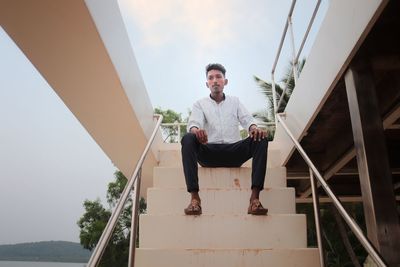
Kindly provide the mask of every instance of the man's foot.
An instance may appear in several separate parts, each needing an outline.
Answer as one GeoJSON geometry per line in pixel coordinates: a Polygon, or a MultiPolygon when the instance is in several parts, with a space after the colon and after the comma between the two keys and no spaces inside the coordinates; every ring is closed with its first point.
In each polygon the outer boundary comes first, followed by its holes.
{"type": "Polygon", "coordinates": [[[248,214],[257,215],[266,215],[268,213],[268,209],[263,207],[259,199],[254,199],[250,201],[250,204],[248,210],[248,214]]]}
{"type": "Polygon", "coordinates": [[[189,204],[187,208],[184,209],[184,213],[187,215],[198,215],[202,214],[202,210],[200,201],[196,199],[192,199],[190,204],[189,204]]]}

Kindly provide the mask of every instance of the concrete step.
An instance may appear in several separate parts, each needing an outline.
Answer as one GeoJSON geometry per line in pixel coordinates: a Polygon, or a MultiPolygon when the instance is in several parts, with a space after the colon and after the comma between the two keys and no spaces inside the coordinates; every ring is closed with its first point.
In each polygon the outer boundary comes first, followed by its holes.
{"type": "Polygon", "coordinates": [[[314,248],[288,249],[149,249],[137,248],[135,256],[135,266],[142,267],[175,267],[179,266],[202,267],[249,267],[264,267],[268,266],[285,267],[319,267],[319,259],[318,250],[314,248]]]}
{"type": "MultiPolygon", "coordinates": [[[[159,161],[159,166],[169,166],[171,167],[182,166],[182,161],[180,147],[178,144],[176,144],[169,146],[165,146],[165,145],[160,148],[158,157],[159,161]]],[[[280,150],[270,150],[269,148],[268,153],[267,167],[281,167],[280,160],[281,162],[280,155],[280,150]]],[[[242,165],[245,167],[251,167],[251,159],[242,165]]]]}
{"type": "MultiPolygon", "coordinates": [[[[249,200],[251,193],[251,189],[204,189],[200,191],[200,196],[202,200],[202,206],[203,214],[247,214],[249,200]]],[[[147,208],[148,214],[153,215],[175,214],[180,215],[184,214],[183,210],[189,203],[190,199],[190,195],[185,189],[163,188],[150,188],[147,192],[147,208]]],[[[295,208],[295,192],[293,188],[281,187],[283,188],[267,188],[262,191],[260,195],[260,200],[264,206],[269,209],[269,214],[292,214],[296,213],[295,208]]]]}
{"type": "MultiPolygon", "coordinates": [[[[251,184],[251,168],[247,167],[235,168],[207,168],[199,167],[199,184],[200,188],[222,188],[226,189],[231,188],[250,188],[251,184]]],[[[181,166],[179,167],[155,167],[153,173],[153,186],[165,188],[167,187],[186,188],[185,180],[183,170],[181,166]]],[[[286,168],[282,167],[276,167],[274,168],[267,168],[266,177],[264,187],[286,187],[286,168]]]]}
{"type": "Polygon", "coordinates": [[[302,248],[307,248],[306,231],[306,219],[305,215],[298,214],[272,215],[264,216],[242,215],[203,215],[198,216],[172,215],[141,215],[139,225],[140,237],[139,246],[142,248],[148,248],[193,249],[202,248],[215,249],[220,248],[261,249],[302,248]]]}

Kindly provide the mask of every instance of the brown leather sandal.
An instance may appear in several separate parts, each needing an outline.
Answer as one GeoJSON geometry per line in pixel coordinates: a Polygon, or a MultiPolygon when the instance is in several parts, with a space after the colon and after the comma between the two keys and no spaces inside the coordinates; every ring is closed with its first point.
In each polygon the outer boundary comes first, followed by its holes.
{"type": "Polygon", "coordinates": [[[184,213],[187,215],[201,215],[202,213],[201,202],[196,199],[192,199],[190,204],[189,204],[187,208],[184,209],[184,213]]]}
{"type": "Polygon", "coordinates": [[[248,209],[248,214],[257,215],[266,215],[268,213],[268,209],[263,207],[259,199],[253,199],[255,200],[251,201],[248,209]]]}

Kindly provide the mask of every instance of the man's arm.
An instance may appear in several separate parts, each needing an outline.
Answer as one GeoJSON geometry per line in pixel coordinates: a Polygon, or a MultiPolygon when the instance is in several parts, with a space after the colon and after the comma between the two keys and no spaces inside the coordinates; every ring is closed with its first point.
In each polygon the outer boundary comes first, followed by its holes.
{"type": "Polygon", "coordinates": [[[206,131],[202,128],[204,124],[204,114],[201,106],[198,100],[194,105],[193,104],[192,110],[188,123],[188,131],[196,135],[196,137],[200,143],[204,144],[208,142],[208,137],[206,131]]]}
{"type": "Polygon", "coordinates": [[[267,136],[267,132],[257,127],[257,124],[256,124],[254,119],[241,102],[238,99],[238,118],[243,128],[247,129],[249,133],[249,136],[254,139],[254,141],[263,139],[267,136]]]}

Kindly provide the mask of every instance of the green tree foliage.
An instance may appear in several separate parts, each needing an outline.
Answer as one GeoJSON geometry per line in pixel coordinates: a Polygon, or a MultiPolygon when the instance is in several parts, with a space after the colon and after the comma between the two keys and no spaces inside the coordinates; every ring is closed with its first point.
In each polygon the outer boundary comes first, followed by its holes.
{"type": "Polygon", "coordinates": [[[83,215],[78,222],[78,226],[80,227],[80,241],[84,248],[91,250],[95,247],[103,231],[111,214],[110,211],[106,210],[101,204],[99,199],[93,201],[85,200],[83,205],[86,211],[83,215]]]}
{"type": "Polygon", "coordinates": [[[154,109],[154,113],[163,115],[163,119],[162,123],[169,123],[178,122],[182,122],[182,117],[181,113],[178,113],[170,109],[164,110],[160,108],[162,107],[157,107],[154,109]]]}
{"type": "Polygon", "coordinates": [[[111,207],[115,206],[122,193],[122,192],[125,187],[127,183],[127,179],[123,174],[122,172],[118,171],[114,172],[115,181],[108,184],[108,188],[106,197],[108,202],[111,207]]]}
{"type": "MultiPolygon", "coordinates": [[[[267,100],[266,105],[266,109],[264,110],[253,113],[254,117],[262,121],[267,123],[274,122],[273,92],[272,91],[272,83],[264,80],[256,76],[253,77],[255,81],[261,90],[261,93],[265,96],[267,100]]],[[[295,87],[294,76],[293,77],[292,66],[290,62],[287,67],[284,75],[282,79],[275,83],[276,94],[276,98],[277,104],[282,95],[283,95],[282,103],[277,112],[283,112],[295,87]],[[285,93],[283,96],[284,88],[281,84],[286,85],[287,83],[287,88],[285,93]]],[[[268,140],[273,140],[275,130],[275,126],[266,126],[269,133],[268,140]]],[[[305,58],[299,62],[298,67],[298,73],[300,74],[303,68],[305,63],[305,58]]]]}
{"type": "MultiPolygon", "coordinates": [[[[321,203],[320,208],[320,215],[321,231],[326,257],[326,262],[328,267],[347,267],[354,266],[351,260],[340,235],[337,222],[334,216],[335,208],[332,203],[321,203]]],[[[313,208],[312,204],[309,203],[305,204],[297,204],[297,213],[302,213],[307,215],[307,232],[308,246],[313,247],[317,247],[317,241],[313,208]]],[[[363,230],[364,233],[366,233],[365,221],[363,211],[363,207],[361,203],[344,203],[344,208],[363,230]]],[[[363,263],[367,257],[367,253],[353,233],[347,226],[345,234],[348,238],[359,263],[363,263]]]]}
{"type": "MultiPolygon", "coordinates": [[[[278,102],[282,95],[284,90],[285,86],[281,86],[287,84],[286,92],[285,93],[280,107],[277,112],[283,112],[287,104],[294,89],[295,85],[294,78],[292,70],[292,66],[290,62],[287,67],[284,75],[282,79],[275,83],[276,95],[276,101],[278,102]]],[[[262,119],[263,118],[266,121],[273,121],[274,117],[273,102],[272,83],[264,80],[254,75],[254,79],[260,88],[262,93],[267,99],[266,111],[260,112],[255,114],[257,117],[258,113],[262,119]]],[[[303,68],[305,63],[305,58],[298,63],[298,73],[300,74],[303,68]]]]}
{"type": "MultiPolygon", "coordinates": [[[[163,118],[162,123],[180,123],[187,122],[188,118],[182,119],[182,114],[174,111],[170,109],[164,110],[162,108],[158,107],[154,109],[154,113],[163,115],[163,118]]],[[[181,140],[177,140],[178,132],[178,128],[182,137],[186,132],[186,127],[187,126],[183,125],[178,127],[174,126],[162,127],[162,133],[164,141],[164,142],[173,143],[180,141],[181,140]]]]}
{"type": "MultiPolygon", "coordinates": [[[[108,209],[104,208],[99,199],[95,200],[96,201],[85,200],[83,205],[85,209],[85,212],[77,223],[80,229],[80,242],[85,249],[93,250],[97,244],[104,229],[111,215],[111,211],[116,205],[127,182],[126,177],[119,171],[115,171],[114,176],[115,180],[108,184],[107,197],[107,201],[109,205],[108,209]]],[[[131,228],[132,200],[129,198],[115,228],[110,241],[103,255],[99,266],[102,267],[127,266],[128,261],[130,232],[131,228]]],[[[139,212],[143,214],[146,210],[146,201],[141,197],[139,204],[139,212]]]]}

